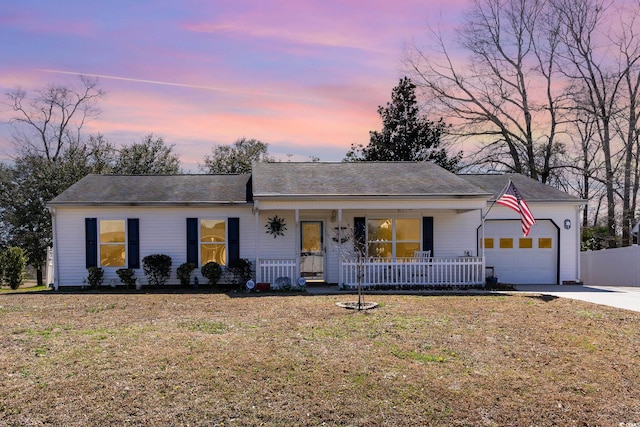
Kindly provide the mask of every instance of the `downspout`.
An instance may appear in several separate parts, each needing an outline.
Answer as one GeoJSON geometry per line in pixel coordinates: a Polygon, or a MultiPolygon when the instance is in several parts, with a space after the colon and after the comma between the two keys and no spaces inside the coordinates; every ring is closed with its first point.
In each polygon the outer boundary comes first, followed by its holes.
{"type": "Polygon", "coordinates": [[[338,249],[337,254],[339,271],[338,282],[339,288],[343,282],[343,273],[342,258],[343,260],[342,253],[342,214],[342,208],[338,208],[338,249]]]}
{"type": "Polygon", "coordinates": [[[255,226],[255,230],[254,234],[255,238],[254,245],[255,243],[255,258],[256,278],[256,282],[259,283],[262,281],[261,271],[260,264],[260,255],[259,248],[260,250],[259,240],[259,236],[258,232],[259,228],[259,205],[258,200],[254,200],[254,205],[253,209],[255,226]]]}
{"type": "Polygon", "coordinates": [[[486,269],[485,246],[485,221],[486,217],[483,213],[483,209],[481,207],[480,211],[481,215],[481,226],[482,232],[480,244],[481,251],[482,269],[480,273],[481,275],[480,277],[482,281],[482,287],[485,288],[486,286],[486,269]]]}
{"type": "MultiPolygon", "coordinates": [[[[53,286],[55,291],[58,291],[59,284],[57,279],[58,277],[58,251],[57,244],[58,240],[57,237],[56,214],[55,208],[49,206],[49,211],[51,216],[52,222],[53,248],[52,246],[53,254],[53,286]]],[[[47,285],[51,285],[48,282],[47,285]]]]}
{"type": "Polygon", "coordinates": [[[577,270],[577,276],[578,282],[582,282],[581,271],[581,221],[580,221],[584,207],[584,205],[578,205],[576,208],[576,213],[575,222],[576,226],[575,228],[577,247],[577,258],[576,262],[577,270]]]}
{"type": "MultiPolygon", "coordinates": [[[[299,213],[299,209],[297,207],[295,210],[295,232],[294,230],[295,236],[295,257],[296,263],[295,272],[296,277],[301,277],[301,246],[302,248],[300,225],[299,213]]],[[[295,278],[291,278],[293,282],[295,278]]]]}

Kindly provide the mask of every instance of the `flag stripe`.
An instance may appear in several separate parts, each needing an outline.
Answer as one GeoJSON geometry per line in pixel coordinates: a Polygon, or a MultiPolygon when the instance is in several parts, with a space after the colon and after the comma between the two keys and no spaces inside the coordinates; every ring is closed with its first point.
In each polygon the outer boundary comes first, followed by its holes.
{"type": "Polygon", "coordinates": [[[521,218],[522,229],[524,236],[528,236],[531,227],[536,221],[525,200],[521,196],[519,192],[513,183],[510,181],[505,191],[495,202],[507,207],[519,213],[521,218]]]}

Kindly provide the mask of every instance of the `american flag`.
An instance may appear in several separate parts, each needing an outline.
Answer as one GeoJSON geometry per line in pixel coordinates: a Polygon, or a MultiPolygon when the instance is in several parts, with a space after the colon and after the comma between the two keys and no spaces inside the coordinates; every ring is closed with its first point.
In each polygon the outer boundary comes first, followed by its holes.
{"type": "Polygon", "coordinates": [[[528,236],[531,226],[535,223],[535,219],[526,202],[522,197],[512,181],[509,181],[509,185],[502,195],[495,202],[512,209],[519,213],[521,217],[522,230],[525,236],[528,236]]]}

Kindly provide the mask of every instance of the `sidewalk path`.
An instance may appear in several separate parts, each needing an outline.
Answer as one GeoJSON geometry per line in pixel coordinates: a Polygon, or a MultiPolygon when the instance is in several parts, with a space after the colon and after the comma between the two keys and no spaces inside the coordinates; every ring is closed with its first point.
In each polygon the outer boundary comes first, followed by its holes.
{"type": "Polygon", "coordinates": [[[547,285],[515,285],[516,291],[536,293],[579,300],[640,312],[640,287],[623,287],[603,286],[547,285]]]}

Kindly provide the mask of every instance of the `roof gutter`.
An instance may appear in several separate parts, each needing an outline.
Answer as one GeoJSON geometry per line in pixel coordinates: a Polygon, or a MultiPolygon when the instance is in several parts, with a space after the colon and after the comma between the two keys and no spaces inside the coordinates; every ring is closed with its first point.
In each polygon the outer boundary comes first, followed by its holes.
{"type": "Polygon", "coordinates": [[[291,199],[310,199],[314,200],[323,199],[329,199],[333,200],[338,199],[378,199],[382,198],[405,199],[419,198],[440,199],[450,198],[461,199],[487,198],[492,196],[492,193],[460,194],[454,194],[440,193],[436,194],[430,193],[408,194],[373,194],[369,195],[357,194],[285,194],[264,194],[254,193],[254,198],[258,199],[280,199],[284,200],[291,199]]]}
{"type": "Polygon", "coordinates": [[[249,206],[253,205],[253,202],[249,202],[242,200],[244,201],[191,201],[187,202],[183,201],[103,201],[98,202],[94,201],[58,202],[47,204],[47,207],[80,207],[91,206],[114,207],[133,206],[137,207],[170,206],[229,206],[236,205],[240,206],[244,205],[249,206]]]}

